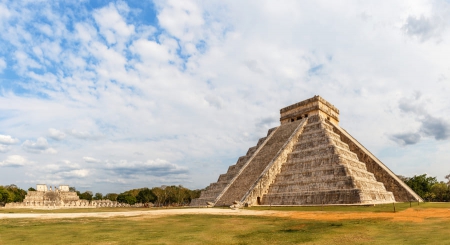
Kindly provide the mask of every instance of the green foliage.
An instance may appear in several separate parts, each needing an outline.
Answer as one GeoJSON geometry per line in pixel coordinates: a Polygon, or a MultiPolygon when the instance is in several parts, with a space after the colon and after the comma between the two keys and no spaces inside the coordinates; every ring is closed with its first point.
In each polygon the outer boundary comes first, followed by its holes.
{"type": "Polygon", "coordinates": [[[0,203],[3,205],[10,202],[22,202],[25,197],[27,193],[26,191],[20,188],[13,184],[5,186],[0,186],[0,203]]]}
{"type": "Polygon", "coordinates": [[[102,200],[103,198],[103,197],[102,193],[95,193],[94,197],[92,198],[95,200],[102,200]]]}
{"type": "Polygon", "coordinates": [[[118,194],[114,193],[107,193],[104,197],[104,199],[107,199],[113,201],[117,201],[118,194]]]}
{"type": "Polygon", "coordinates": [[[10,197],[10,195],[9,191],[2,186],[0,186],[0,205],[4,205],[5,204],[11,200],[10,197]]]}
{"type": "Polygon", "coordinates": [[[137,202],[136,197],[131,194],[132,193],[126,192],[118,195],[117,200],[118,202],[122,203],[126,203],[132,205],[136,203],[137,202]]]}
{"type": "Polygon", "coordinates": [[[433,199],[431,200],[440,201],[449,201],[449,189],[448,185],[444,182],[441,181],[441,182],[434,184],[431,188],[431,193],[434,194],[433,199]]]}
{"type": "Polygon", "coordinates": [[[30,187],[29,186],[28,191],[36,191],[36,189],[32,187],[30,187]]]}
{"type": "Polygon", "coordinates": [[[155,202],[157,198],[155,194],[151,190],[147,188],[143,188],[138,194],[136,197],[137,202],[142,203],[153,203],[155,202]]]}
{"type": "Polygon", "coordinates": [[[431,188],[434,184],[438,183],[436,177],[427,176],[427,174],[422,174],[424,175],[416,175],[410,178],[407,178],[404,182],[414,191],[425,200],[430,201],[432,200],[433,196],[431,192],[431,188]]]}
{"type": "Polygon", "coordinates": [[[93,195],[91,191],[86,191],[86,192],[79,194],[80,199],[89,200],[90,202],[93,198],[93,195]]]}
{"type": "Polygon", "coordinates": [[[436,177],[431,177],[424,174],[422,175],[415,176],[411,178],[400,176],[399,177],[412,189],[420,196],[426,201],[437,201],[441,202],[446,201],[450,201],[450,174],[445,177],[449,182],[448,183],[442,182],[444,181],[438,182],[436,177]]]}

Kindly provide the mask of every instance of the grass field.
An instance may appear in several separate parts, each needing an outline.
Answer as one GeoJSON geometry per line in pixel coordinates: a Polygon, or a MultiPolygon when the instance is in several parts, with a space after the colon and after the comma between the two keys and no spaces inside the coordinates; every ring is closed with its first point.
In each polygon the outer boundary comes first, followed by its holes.
{"type": "MultiPolygon", "coordinates": [[[[277,210],[287,217],[271,216],[200,215],[182,215],[158,217],[159,218],[145,216],[131,217],[96,218],[58,219],[0,219],[0,244],[450,244],[450,230],[449,203],[422,203],[409,208],[409,203],[396,204],[396,213],[394,213],[392,204],[367,207],[259,207],[250,209],[257,210],[277,210]],[[426,217],[415,221],[395,219],[396,215],[422,214],[440,212],[444,215],[426,217]],[[307,214],[310,218],[301,218],[307,214]]],[[[15,212],[10,210],[0,209],[0,212],[15,212]]],[[[79,212],[79,208],[64,212],[79,212]]],[[[111,211],[108,209],[93,209],[97,211],[111,211]]]]}

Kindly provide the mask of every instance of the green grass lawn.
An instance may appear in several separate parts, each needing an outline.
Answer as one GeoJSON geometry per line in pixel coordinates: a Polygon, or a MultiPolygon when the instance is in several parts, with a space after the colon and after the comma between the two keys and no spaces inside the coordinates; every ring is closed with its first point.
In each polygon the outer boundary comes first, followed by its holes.
{"type": "MultiPolygon", "coordinates": [[[[154,218],[138,217],[92,218],[62,219],[45,220],[39,219],[0,219],[0,244],[170,244],[450,244],[450,224],[447,220],[435,218],[426,219],[422,222],[400,222],[387,219],[361,219],[334,221],[320,221],[273,217],[253,216],[184,215],[154,218]]],[[[393,212],[389,210],[382,211],[382,207],[333,207],[323,212],[343,211],[354,212],[393,212]]],[[[418,209],[439,208],[450,209],[450,204],[421,203],[420,205],[412,208],[418,209]]],[[[296,207],[285,210],[300,211],[309,211],[296,207]]]]}

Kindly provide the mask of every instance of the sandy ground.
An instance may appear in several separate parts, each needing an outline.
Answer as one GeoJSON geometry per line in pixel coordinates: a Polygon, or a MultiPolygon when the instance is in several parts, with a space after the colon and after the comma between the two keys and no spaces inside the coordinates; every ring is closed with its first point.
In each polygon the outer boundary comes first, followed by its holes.
{"type": "Polygon", "coordinates": [[[185,209],[177,209],[157,210],[139,211],[117,212],[79,213],[0,213],[0,219],[30,218],[39,219],[81,218],[98,218],[121,217],[133,217],[141,219],[150,218],[154,218],[171,215],[192,214],[228,215],[243,215],[264,216],[281,217],[311,220],[327,220],[332,221],[350,219],[367,219],[372,218],[391,219],[394,221],[404,221],[421,222],[425,219],[432,218],[440,218],[450,221],[450,209],[409,209],[399,212],[394,213],[384,212],[375,213],[367,212],[342,212],[310,211],[306,212],[300,211],[272,211],[268,210],[264,211],[248,210],[240,210],[209,208],[189,208],[185,209]]]}

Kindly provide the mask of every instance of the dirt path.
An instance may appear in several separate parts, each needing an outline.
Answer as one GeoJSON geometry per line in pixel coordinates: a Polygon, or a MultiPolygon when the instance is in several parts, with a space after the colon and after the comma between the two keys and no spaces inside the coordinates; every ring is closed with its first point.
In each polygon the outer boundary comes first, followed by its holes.
{"type": "Polygon", "coordinates": [[[450,221],[450,209],[409,209],[395,213],[381,212],[377,213],[367,212],[340,212],[310,211],[306,212],[300,211],[272,211],[240,210],[208,208],[197,209],[199,208],[189,208],[187,209],[175,209],[159,210],[139,211],[117,212],[80,213],[0,213],[0,219],[30,218],[41,219],[79,218],[98,218],[121,217],[134,217],[140,219],[153,218],[170,215],[191,214],[231,215],[246,215],[261,216],[284,217],[299,219],[314,220],[325,220],[330,221],[352,219],[386,218],[395,221],[404,221],[421,222],[427,218],[442,218],[450,221]]]}

